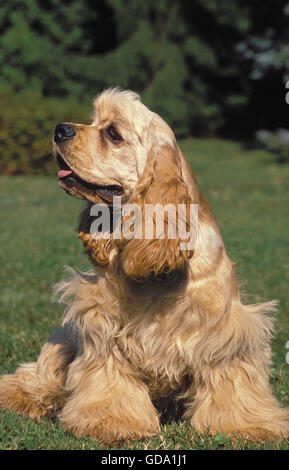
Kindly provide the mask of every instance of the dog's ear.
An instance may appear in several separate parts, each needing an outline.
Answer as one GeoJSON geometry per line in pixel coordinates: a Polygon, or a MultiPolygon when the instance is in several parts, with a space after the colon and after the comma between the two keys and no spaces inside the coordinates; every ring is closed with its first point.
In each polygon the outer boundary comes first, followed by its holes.
{"type": "Polygon", "coordinates": [[[77,229],[78,233],[78,236],[82,241],[84,245],[86,253],[95,265],[104,267],[109,265],[110,261],[110,253],[114,245],[114,240],[111,238],[103,238],[95,239],[91,234],[91,228],[94,218],[91,214],[91,210],[92,204],[89,203],[87,207],[81,213],[79,225],[77,229]]]}
{"type": "Polygon", "coordinates": [[[193,254],[193,248],[184,249],[184,238],[180,236],[179,225],[182,221],[182,227],[187,233],[191,226],[191,205],[197,203],[188,192],[188,187],[183,178],[181,156],[178,146],[175,142],[174,145],[167,144],[160,146],[153,146],[149,153],[144,171],[137,183],[130,202],[141,208],[141,232],[140,236],[129,239],[125,237],[116,242],[120,252],[120,259],[123,269],[127,276],[137,280],[144,280],[152,276],[157,277],[168,274],[177,269],[184,269],[188,260],[193,254]],[[159,230],[162,220],[164,221],[161,235],[159,230]],[[158,211],[163,211],[163,219],[159,217],[158,211]],[[164,211],[166,205],[169,210],[164,211]],[[177,210],[181,207],[183,211],[177,210]],[[158,208],[153,211],[153,207],[158,208]]]}

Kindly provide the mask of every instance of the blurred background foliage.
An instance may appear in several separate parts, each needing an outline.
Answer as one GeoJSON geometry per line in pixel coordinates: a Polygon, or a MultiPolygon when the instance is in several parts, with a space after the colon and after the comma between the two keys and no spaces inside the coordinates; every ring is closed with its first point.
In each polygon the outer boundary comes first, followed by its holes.
{"type": "MultiPolygon", "coordinates": [[[[118,85],[124,88],[130,88],[140,93],[144,102],[168,121],[178,137],[195,136],[221,136],[240,139],[252,140],[256,132],[264,129],[273,132],[280,127],[286,132],[289,108],[285,101],[285,84],[289,77],[289,0],[234,0],[145,0],[0,0],[0,172],[8,174],[52,172],[51,141],[55,124],[64,120],[88,122],[92,98],[106,87],[118,85]]],[[[266,145],[267,139],[258,140],[266,145]]]]}

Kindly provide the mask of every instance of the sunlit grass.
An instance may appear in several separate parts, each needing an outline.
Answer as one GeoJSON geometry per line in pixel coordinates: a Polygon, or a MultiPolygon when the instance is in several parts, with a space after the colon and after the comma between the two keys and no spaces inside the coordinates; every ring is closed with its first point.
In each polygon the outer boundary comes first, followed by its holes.
{"type": "MultiPolygon", "coordinates": [[[[289,166],[274,164],[274,156],[262,151],[245,151],[235,142],[195,139],[182,142],[182,149],[192,165],[201,188],[212,206],[223,235],[229,255],[236,263],[236,269],[240,281],[246,281],[243,290],[247,291],[249,301],[279,299],[280,305],[276,323],[276,335],[273,345],[272,385],[277,396],[283,404],[289,406],[289,365],[285,363],[286,350],[285,346],[289,338],[289,255],[288,244],[289,222],[289,201],[288,192],[289,166]]],[[[63,313],[62,308],[51,302],[51,289],[54,283],[61,279],[64,265],[69,265],[81,269],[91,268],[88,260],[82,253],[82,247],[74,231],[83,202],[69,197],[58,188],[56,179],[40,177],[1,177],[0,179],[0,241],[1,245],[0,260],[0,362],[1,372],[13,372],[19,363],[37,359],[41,346],[59,324],[63,313]]],[[[59,423],[45,420],[38,422],[18,416],[10,412],[2,412],[0,416],[0,449],[99,449],[104,447],[95,441],[88,439],[75,439],[64,432],[59,423]]],[[[185,423],[172,422],[164,426],[160,435],[140,442],[135,442],[123,447],[131,449],[200,449],[289,448],[286,442],[254,446],[241,440],[232,441],[225,436],[215,439],[208,434],[197,434],[185,423]]]]}

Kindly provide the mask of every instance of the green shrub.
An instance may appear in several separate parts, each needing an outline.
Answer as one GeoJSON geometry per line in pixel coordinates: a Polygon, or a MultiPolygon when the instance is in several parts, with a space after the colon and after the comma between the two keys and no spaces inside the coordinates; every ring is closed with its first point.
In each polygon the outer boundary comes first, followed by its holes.
{"type": "Polygon", "coordinates": [[[247,73],[243,71],[235,45],[246,36],[250,25],[250,12],[238,2],[228,0],[210,1],[197,0],[190,2],[183,0],[101,0],[97,1],[87,0],[10,0],[2,3],[0,11],[0,87],[12,86],[17,93],[26,90],[38,92],[51,97],[74,97],[80,101],[85,94],[91,96],[104,88],[117,85],[141,93],[144,101],[165,118],[179,137],[190,135],[215,135],[235,115],[247,105],[248,86],[247,73]]]}
{"type": "Polygon", "coordinates": [[[56,166],[52,154],[52,139],[54,132],[55,125],[60,122],[66,121],[79,122],[87,122],[91,108],[89,101],[82,103],[76,100],[48,98],[45,98],[36,92],[25,92],[15,95],[10,88],[8,91],[0,90],[0,104],[1,108],[0,121],[0,173],[11,174],[54,174],[56,170],[56,166]]]}

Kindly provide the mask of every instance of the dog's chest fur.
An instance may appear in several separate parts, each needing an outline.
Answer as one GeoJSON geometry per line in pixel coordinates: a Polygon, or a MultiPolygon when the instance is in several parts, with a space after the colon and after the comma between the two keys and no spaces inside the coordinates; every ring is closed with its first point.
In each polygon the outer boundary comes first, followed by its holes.
{"type": "Polygon", "coordinates": [[[171,283],[179,287],[175,290],[171,284],[169,289],[164,285],[154,283],[150,286],[141,285],[142,293],[141,297],[136,286],[124,286],[121,290],[116,284],[109,281],[106,276],[86,273],[81,275],[76,275],[66,286],[67,294],[71,294],[76,297],[66,315],[64,322],[75,339],[77,351],[76,355],[84,360],[105,363],[110,354],[121,361],[125,360],[135,374],[148,385],[152,397],[167,396],[183,387],[184,378],[187,374],[184,356],[184,347],[189,333],[191,338],[195,325],[184,321],[191,306],[185,293],[187,287],[184,279],[174,278],[171,283]],[[184,287],[179,286],[183,283],[184,287]]]}
{"type": "Polygon", "coordinates": [[[185,374],[185,366],[177,346],[178,337],[173,335],[169,330],[165,331],[161,322],[157,319],[146,326],[141,322],[132,323],[127,327],[120,331],[116,340],[118,348],[122,355],[129,363],[137,373],[148,386],[152,395],[165,396],[178,388],[182,385],[182,379],[185,374]]]}
{"type": "MultiPolygon", "coordinates": [[[[125,299],[121,298],[120,303],[122,326],[116,337],[116,342],[122,355],[140,375],[149,387],[151,395],[166,396],[172,392],[183,387],[184,377],[188,374],[183,356],[183,345],[187,328],[184,324],[184,312],[189,308],[188,299],[179,288],[177,296],[173,288],[167,289],[163,287],[168,293],[161,292],[162,288],[158,285],[154,285],[149,291],[151,295],[138,297],[135,292],[127,291],[125,299]]],[[[180,279],[176,284],[180,285],[180,279]]]]}

